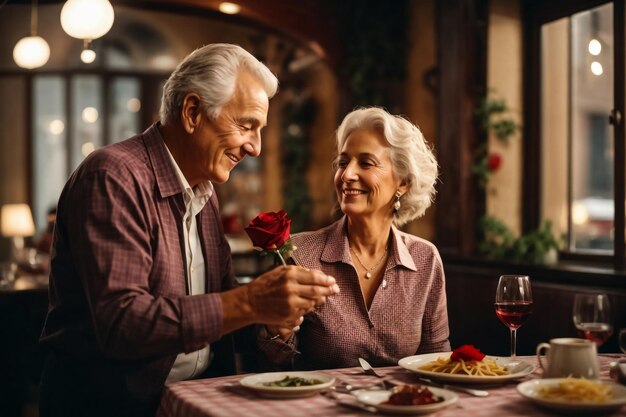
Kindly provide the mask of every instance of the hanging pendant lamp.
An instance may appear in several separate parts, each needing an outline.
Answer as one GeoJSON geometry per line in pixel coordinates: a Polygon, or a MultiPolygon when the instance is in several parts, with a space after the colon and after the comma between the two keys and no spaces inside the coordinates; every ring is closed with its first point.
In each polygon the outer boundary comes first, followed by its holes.
{"type": "Polygon", "coordinates": [[[69,35],[75,38],[83,40],[83,50],[81,54],[81,60],[86,63],[92,63],[95,59],[96,55],[90,45],[93,40],[101,37],[107,33],[112,27],[114,20],[114,11],[111,3],[107,0],[67,0],[63,6],[60,17],[62,28],[69,35]]]}
{"type": "Polygon", "coordinates": [[[38,18],[37,9],[37,4],[36,0],[33,0],[31,10],[31,35],[20,39],[16,44],[13,51],[13,58],[17,65],[23,68],[32,69],[40,67],[46,64],[50,56],[50,49],[48,43],[41,37],[37,35],[37,22],[38,18]]]}

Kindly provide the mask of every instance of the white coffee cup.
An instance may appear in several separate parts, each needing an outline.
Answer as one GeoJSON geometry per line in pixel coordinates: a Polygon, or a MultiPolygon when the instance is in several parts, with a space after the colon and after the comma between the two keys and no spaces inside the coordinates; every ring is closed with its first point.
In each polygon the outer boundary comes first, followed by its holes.
{"type": "Polygon", "coordinates": [[[543,378],[574,377],[583,377],[589,379],[595,379],[599,378],[599,364],[597,356],[596,344],[589,340],[576,338],[557,338],[550,340],[550,343],[541,343],[537,345],[536,352],[539,364],[543,371],[543,378]],[[547,366],[543,366],[541,353],[546,350],[547,362],[547,366]]]}

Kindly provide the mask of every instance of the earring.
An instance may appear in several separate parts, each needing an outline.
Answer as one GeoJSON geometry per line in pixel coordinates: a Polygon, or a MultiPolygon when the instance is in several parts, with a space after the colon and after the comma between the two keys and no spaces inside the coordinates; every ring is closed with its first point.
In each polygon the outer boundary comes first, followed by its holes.
{"type": "Polygon", "coordinates": [[[400,192],[396,192],[395,196],[396,198],[396,200],[393,205],[394,211],[396,211],[396,212],[401,208],[401,204],[400,199],[401,195],[400,192]]]}

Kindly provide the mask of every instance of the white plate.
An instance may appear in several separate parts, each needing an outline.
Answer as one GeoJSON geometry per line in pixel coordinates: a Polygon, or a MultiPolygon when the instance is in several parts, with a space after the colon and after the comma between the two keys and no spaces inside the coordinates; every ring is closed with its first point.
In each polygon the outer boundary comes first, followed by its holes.
{"type": "Polygon", "coordinates": [[[240,380],[240,384],[255,391],[261,395],[272,398],[294,398],[310,396],[316,394],[321,390],[331,386],[335,383],[335,378],[327,374],[315,372],[272,372],[252,375],[244,377],[240,380]],[[294,387],[285,387],[265,386],[264,383],[282,380],[286,377],[297,377],[309,379],[317,379],[323,383],[308,386],[294,387]]]}
{"type": "Polygon", "coordinates": [[[441,409],[455,403],[458,399],[458,395],[448,390],[429,387],[428,388],[435,395],[443,398],[443,402],[421,405],[414,405],[406,406],[381,404],[389,399],[391,392],[383,390],[357,390],[352,393],[359,401],[365,404],[375,406],[380,412],[392,414],[408,414],[413,415],[430,413],[441,409]]]}
{"type": "Polygon", "coordinates": [[[568,402],[544,399],[538,395],[538,390],[542,387],[557,385],[565,378],[551,378],[549,379],[537,379],[528,381],[518,384],[517,391],[524,397],[540,405],[557,411],[571,413],[601,413],[617,409],[626,404],[626,387],[609,381],[599,381],[612,387],[613,395],[613,399],[605,403],[596,403],[568,402]]]}
{"type": "Polygon", "coordinates": [[[486,356],[485,359],[495,360],[497,364],[503,367],[513,365],[509,370],[509,374],[500,376],[475,376],[459,374],[448,374],[429,371],[418,369],[421,367],[435,360],[440,357],[449,358],[452,352],[435,353],[418,355],[403,358],[398,362],[400,366],[421,376],[441,381],[461,383],[477,383],[484,384],[499,383],[520,378],[530,374],[535,370],[534,366],[525,362],[507,357],[486,356]]]}

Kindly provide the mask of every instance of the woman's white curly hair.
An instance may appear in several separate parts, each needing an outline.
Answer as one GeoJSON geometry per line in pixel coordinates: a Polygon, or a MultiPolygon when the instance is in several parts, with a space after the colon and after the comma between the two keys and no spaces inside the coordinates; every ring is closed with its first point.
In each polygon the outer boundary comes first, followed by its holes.
{"type": "Polygon", "coordinates": [[[432,203],[435,193],[435,185],[438,175],[438,165],[435,157],[419,128],[403,117],[389,114],[386,110],[378,107],[368,107],[355,109],[345,117],[336,132],[337,146],[337,153],[340,153],[348,136],[357,129],[365,129],[372,130],[382,133],[389,146],[393,172],[401,181],[407,185],[407,191],[400,199],[401,205],[400,209],[394,212],[393,225],[401,226],[412,220],[421,217],[432,203]]]}

